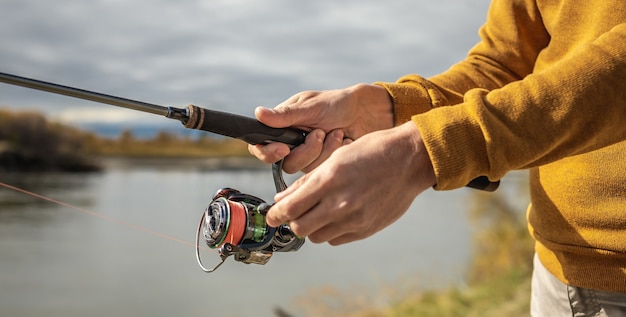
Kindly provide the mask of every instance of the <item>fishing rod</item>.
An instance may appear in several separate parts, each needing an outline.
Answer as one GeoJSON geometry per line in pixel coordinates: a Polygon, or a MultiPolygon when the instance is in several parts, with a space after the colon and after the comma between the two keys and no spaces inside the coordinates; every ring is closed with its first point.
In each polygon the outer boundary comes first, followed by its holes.
{"type": "MultiPolygon", "coordinates": [[[[260,264],[266,264],[274,252],[282,252],[297,251],[304,243],[304,238],[297,237],[286,224],[276,227],[271,227],[266,224],[265,217],[271,205],[259,198],[230,188],[223,188],[218,190],[201,218],[196,237],[196,256],[199,266],[206,272],[214,272],[231,254],[238,262],[260,264]],[[222,261],[209,270],[203,265],[199,252],[199,242],[201,238],[210,247],[218,250],[222,261]]],[[[303,143],[308,132],[293,128],[271,128],[253,118],[203,108],[193,105],[182,108],[158,105],[38,80],[0,72],[0,82],[91,101],[159,115],[180,121],[186,128],[206,131],[242,140],[250,144],[265,144],[273,142],[281,142],[293,148],[303,143]]],[[[495,191],[500,181],[492,182],[484,175],[471,181],[467,187],[488,191],[495,191]]],[[[271,165],[275,188],[278,193],[287,188],[282,175],[282,160],[271,165]]]]}
{"type": "Polygon", "coordinates": [[[4,73],[0,73],[0,82],[53,93],[116,106],[159,115],[180,121],[187,128],[201,130],[239,139],[251,144],[261,144],[273,142],[281,142],[294,147],[304,142],[307,132],[292,128],[271,128],[252,118],[229,113],[206,109],[191,105],[185,108],[168,107],[91,91],[4,73]]]}

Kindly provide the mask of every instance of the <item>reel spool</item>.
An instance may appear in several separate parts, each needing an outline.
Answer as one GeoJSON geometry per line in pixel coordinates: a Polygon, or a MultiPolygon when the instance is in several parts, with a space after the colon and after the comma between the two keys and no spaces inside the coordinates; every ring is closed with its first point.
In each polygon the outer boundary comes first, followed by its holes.
{"type": "MultiPolygon", "coordinates": [[[[249,264],[266,264],[274,252],[284,252],[297,251],[303,244],[305,240],[296,236],[286,223],[275,228],[268,226],[266,222],[266,215],[271,206],[261,199],[252,195],[244,194],[237,190],[229,188],[224,188],[217,191],[209,205],[205,210],[201,219],[196,237],[196,258],[201,269],[206,272],[214,272],[231,254],[237,261],[249,264]],[[203,264],[200,256],[199,239],[203,239],[209,248],[218,249],[222,261],[211,269],[206,268],[203,264]]],[[[277,192],[283,190],[287,187],[282,176],[282,161],[272,165],[273,176],[277,192]]]]}
{"type": "Polygon", "coordinates": [[[259,198],[249,195],[245,195],[234,189],[226,188],[218,191],[205,211],[203,229],[203,236],[207,244],[211,248],[218,248],[227,243],[234,245],[239,245],[245,240],[249,243],[258,243],[263,241],[264,237],[268,230],[268,226],[264,223],[265,219],[264,215],[270,207],[259,198]]]}

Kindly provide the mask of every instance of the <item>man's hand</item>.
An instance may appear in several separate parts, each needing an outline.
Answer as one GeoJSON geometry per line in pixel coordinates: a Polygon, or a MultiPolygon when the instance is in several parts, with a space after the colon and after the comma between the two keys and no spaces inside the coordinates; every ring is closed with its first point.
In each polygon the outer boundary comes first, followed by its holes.
{"type": "Polygon", "coordinates": [[[418,194],[435,184],[435,176],[432,165],[417,128],[411,121],[395,128],[370,133],[337,150],[317,168],[302,177],[284,191],[275,196],[276,202],[267,214],[267,223],[273,227],[287,222],[296,235],[308,237],[313,243],[329,242],[332,246],[366,238],[392,223],[403,215],[418,194]]]}
{"type": "Polygon", "coordinates": [[[376,85],[359,84],[343,89],[318,92],[309,91],[299,93],[291,97],[273,109],[258,107],[255,111],[256,118],[261,122],[271,127],[281,128],[286,127],[296,127],[310,131],[305,143],[290,151],[287,145],[280,143],[273,143],[266,145],[249,146],[249,151],[259,159],[268,163],[273,163],[290,155],[285,160],[283,167],[286,172],[293,173],[299,170],[309,172],[328,158],[330,154],[343,145],[357,139],[366,134],[371,132],[393,127],[393,110],[391,100],[386,90],[376,85]]]}

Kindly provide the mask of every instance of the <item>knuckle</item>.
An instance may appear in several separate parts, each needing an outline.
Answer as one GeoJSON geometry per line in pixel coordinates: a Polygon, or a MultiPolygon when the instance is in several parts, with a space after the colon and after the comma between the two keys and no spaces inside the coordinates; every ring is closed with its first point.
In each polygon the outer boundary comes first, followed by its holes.
{"type": "Polygon", "coordinates": [[[351,197],[347,197],[339,202],[337,205],[338,212],[346,216],[345,222],[350,229],[350,231],[357,232],[361,232],[369,228],[372,222],[372,218],[368,216],[365,208],[359,205],[355,199],[351,197]]]}
{"type": "Polygon", "coordinates": [[[269,221],[267,222],[275,225],[273,226],[277,226],[279,225],[287,222],[290,220],[289,215],[289,209],[284,206],[284,204],[275,204],[269,211],[267,214],[266,219],[269,221]]]}
{"type": "Polygon", "coordinates": [[[281,223],[283,223],[283,222],[279,216],[275,214],[277,213],[272,211],[274,210],[273,209],[268,212],[268,213],[266,217],[266,221],[268,225],[272,226],[276,226],[281,223]]]}
{"type": "Polygon", "coordinates": [[[291,202],[289,198],[285,198],[285,199],[281,201],[279,205],[277,210],[279,217],[282,221],[284,223],[289,222],[298,218],[299,214],[298,208],[294,208],[294,204],[291,202]]]}
{"type": "Polygon", "coordinates": [[[289,227],[294,234],[299,237],[303,237],[307,236],[307,233],[301,223],[297,221],[293,221],[289,222],[289,227]]]}
{"type": "Polygon", "coordinates": [[[363,214],[365,213],[363,213],[358,212],[353,214],[353,217],[352,221],[354,228],[358,231],[365,229],[369,227],[369,221],[370,219],[363,214]]]}
{"type": "Polygon", "coordinates": [[[283,164],[283,171],[288,174],[293,174],[297,172],[300,169],[296,164],[295,165],[293,160],[285,160],[283,164]]]}
{"type": "Polygon", "coordinates": [[[302,101],[308,99],[309,99],[319,94],[319,92],[318,91],[310,90],[306,90],[308,91],[303,91],[297,94],[298,98],[298,101],[302,101]]]}

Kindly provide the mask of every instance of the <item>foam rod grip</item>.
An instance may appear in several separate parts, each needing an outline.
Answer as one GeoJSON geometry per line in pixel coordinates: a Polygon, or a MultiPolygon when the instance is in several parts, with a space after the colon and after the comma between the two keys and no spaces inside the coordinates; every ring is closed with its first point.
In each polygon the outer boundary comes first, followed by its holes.
{"type": "Polygon", "coordinates": [[[303,143],[307,133],[304,131],[292,128],[275,128],[269,127],[263,124],[256,119],[239,115],[201,108],[193,105],[187,107],[190,116],[184,126],[188,128],[206,131],[242,140],[250,144],[265,144],[273,142],[279,142],[287,144],[293,148],[303,143]]]}

